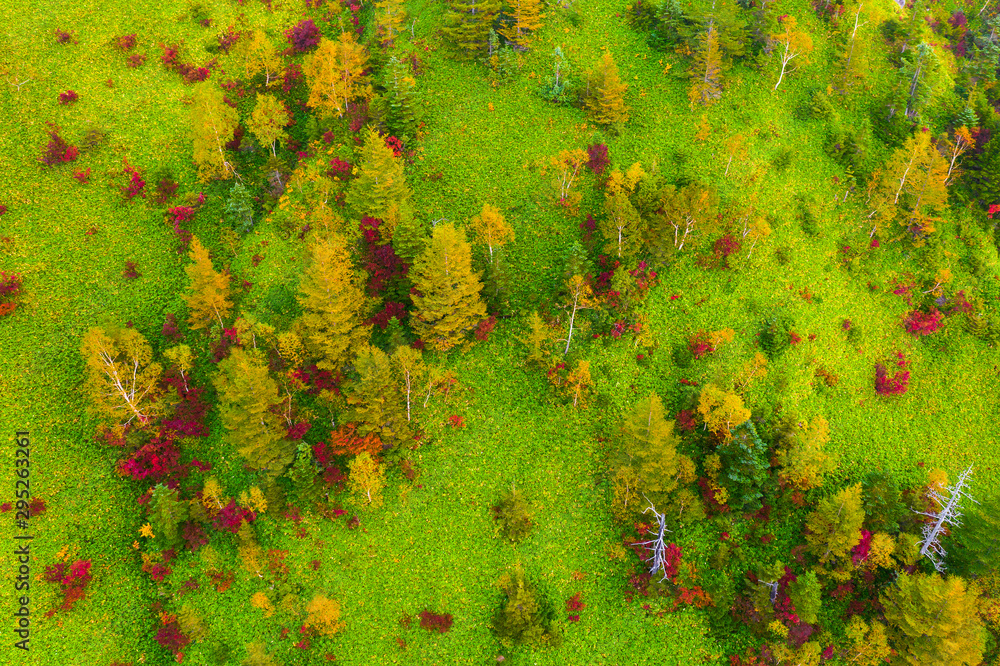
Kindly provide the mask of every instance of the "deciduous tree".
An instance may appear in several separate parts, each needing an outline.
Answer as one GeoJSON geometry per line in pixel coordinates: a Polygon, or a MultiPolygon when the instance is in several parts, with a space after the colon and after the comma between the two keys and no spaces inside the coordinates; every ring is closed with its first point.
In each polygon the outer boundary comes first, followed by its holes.
{"type": "Polygon", "coordinates": [[[88,330],[81,342],[81,354],[87,367],[87,388],[93,399],[96,411],[112,419],[118,434],[131,425],[142,427],[150,423],[159,413],[158,386],[162,368],[158,363],[154,363],[152,349],[145,337],[134,328],[107,330],[95,327],[88,330]]]}
{"type": "Polygon", "coordinates": [[[692,83],[688,96],[692,104],[710,105],[721,98],[722,86],[721,70],[722,66],[722,54],[719,47],[718,30],[713,21],[709,21],[704,31],[700,35],[698,48],[695,53],[694,60],[690,72],[692,83]]]}
{"type": "Polygon", "coordinates": [[[196,330],[206,328],[216,321],[224,328],[223,318],[228,317],[233,305],[229,298],[229,274],[214,271],[208,251],[196,236],[192,238],[189,256],[195,262],[184,269],[189,279],[189,293],[184,297],[189,309],[189,326],[196,330]]]}
{"type": "Polygon", "coordinates": [[[403,404],[402,396],[397,389],[393,366],[388,355],[379,348],[371,346],[364,346],[356,351],[357,355],[354,365],[356,377],[347,383],[348,420],[359,423],[357,430],[360,435],[376,434],[383,442],[392,440],[403,441],[409,437],[408,421],[403,404]]]}
{"type": "Polygon", "coordinates": [[[479,275],[472,271],[470,247],[463,232],[450,223],[441,223],[434,228],[430,242],[411,270],[415,288],[419,295],[412,296],[415,308],[412,324],[415,332],[432,349],[446,352],[466,338],[467,334],[485,317],[486,311],[480,297],[482,286],[479,275]]]}
{"type": "Polygon", "coordinates": [[[384,470],[380,463],[367,452],[363,452],[355,457],[349,464],[349,476],[348,485],[350,490],[360,496],[363,504],[376,508],[382,504],[382,491],[385,485],[384,476],[384,470]]]}
{"type": "Polygon", "coordinates": [[[820,501],[818,508],[809,515],[806,524],[809,532],[806,538],[810,549],[824,564],[831,559],[844,557],[861,539],[861,528],[865,515],[862,506],[861,483],[844,489],[831,496],[820,501]]]}
{"type": "Polygon", "coordinates": [[[494,249],[502,248],[506,243],[514,240],[514,232],[500,211],[488,203],[484,203],[482,210],[479,215],[473,217],[471,221],[477,240],[488,247],[491,265],[493,262],[494,249]]]}
{"type": "Polygon", "coordinates": [[[509,23],[500,29],[501,34],[513,43],[524,46],[528,40],[529,34],[537,31],[542,26],[542,4],[541,0],[509,0],[509,8],[505,12],[508,17],[509,23]]]}
{"type": "Polygon", "coordinates": [[[620,191],[606,196],[604,206],[605,215],[600,225],[602,233],[608,242],[604,251],[615,252],[618,258],[631,256],[638,250],[643,224],[643,220],[625,192],[620,191]]]}
{"type": "Polygon", "coordinates": [[[581,149],[564,150],[556,156],[551,158],[551,165],[555,171],[555,178],[552,182],[553,188],[557,191],[559,204],[570,209],[575,208],[581,198],[580,194],[572,191],[580,170],[588,161],[587,153],[581,149]]]}
{"type": "Polygon", "coordinates": [[[900,574],[881,599],[890,628],[890,637],[900,662],[913,666],[932,666],[947,664],[972,666],[980,663],[983,655],[983,641],[981,620],[974,610],[976,603],[974,598],[968,591],[964,580],[958,576],[941,577],[938,573],[930,574],[900,574]]]}
{"type": "Polygon", "coordinates": [[[619,77],[617,67],[610,52],[606,50],[596,70],[588,76],[588,91],[585,101],[585,106],[589,111],[592,118],[597,124],[618,126],[627,122],[629,117],[629,110],[626,104],[624,95],[628,87],[619,77]]]}
{"type": "Polygon", "coordinates": [[[464,56],[469,57],[486,48],[490,30],[501,9],[501,0],[449,0],[445,19],[446,25],[442,31],[455,49],[464,56]]]}
{"type": "Polygon", "coordinates": [[[275,477],[280,475],[295,455],[295,442],[284,438],[285,433],[281,418],[271,410],[280,402],[277,382],[269,374],[267,362],[261,351],[257,349],[246,350],[241,347],[234,347],[227,358],[219,363],[218,371],[213,380],[219,395],[219,410],[223,426],[226,431],[226,441],[244,457],[252,468],[264,471],[275,477]]]}
{"type": "Polygon", "coordinates": [[[338,373],[369,338],[371,326],[362,324],[367,302],[363,290],[363,279],[353,267],[345,238],[341,234],[330,233],[325,237],[313,237],[309,249],[309,263],[299,285],[298,301],[304,311],[299,322],[302,338],[307,350],[320,359],[317,364],[320,369],[338,373]]]}
{"type": "Polygon", "coordinates": [[[816,416],[809,422],[794,422],[789,424],[782,434],[781,443],[776,453],[777,460],[782,466],[781,477],[792,486],[804,490],[818,487],[822,485],[824,475],[834,469],[835,462],[831,455],[824,450],[824,446],[829,440],[829,423],[821,416],[816,416]]]}
{"type": "Polygon", "coordinates": [[[779,76],[773,90],[777,90],[786,72],[787,66],[792,59],[808,55],[813,49],[811,37],[804,31],[798,28],[796,19],[791,16],[785,16],[781,21],[781,30],[777,33],[771,35],[771,39],[776,43],[775,52],[780,62],[779,76]]]}
{"type": "Polygon", "coordinates": [[[269,145],[272,151],[272,155],[276,157],[275,144],[278,140],[285,140],[288,135],[284,128],[291,122],[291,117],[285,104],[269,93],[264,95],[258,94],[255,108],[248,123],[248,128],[262,145],[269,145]]]}
{"type": "Polygon", "coordinates": [[[353,31],[341,32],[336,42],[323,38],[314,54],[307,59],[303,68],[310,91],[307,105],[324,113],[335,113],[342,118],[352,100],[370,94],[370,88],[365,71],[368,61],[368,53],[364,46],[356,42],[353,31]]]}
{"type": "Polygon", "coordinates": [[[383,0],[375,3],[375,13],[376,35],[380,45],[384,48],[391,48],[400,32],[406,19],[405,6],[403,0],[383,0]]]}
{"type": "Polygon", "coordinates": [[[582,309],[594,308],[597,302],[587,278],[578,274],[570,276],[566,284],[566,303],[565,308],[569,314],[569,326],[566,341],[566,345],[563,351],[564,355],[568,353],[574,330],[576,314],[582,309]]]}
{"type": "Polygon", "coordinates": [[[946,184],[948,177],[948,163],[932,143],[929,132],[918,131],[907,140],[905,144],[894,152],[887,162],[873,179],[873,193],[871,200],[874,210],[869,214],[869,218],[875,217],[876,228],[880,220],[896,220],[904,226],[918,244],[933,232],[940,213],[947,206],[948,194],[946,184]]]}
{"type": "Polygon", "coordinates": [[[406,410],[407,420],[411,422],[411,399],[418,383],[423,377],[426,371],[421,352],[408,346],[401,345],[397,347],[392,356],[392,361],[406,398],[406,410]]]}
{"type": "Polygon", "coordinates": [[[238,115],[236,110],[225,103],[223,93],[212,82],[203,82],[196,85],[191,115],[193,134],[194,160],[199,170],[199,177],[205,181],[217,178],[228,179],[235,171],[226,154],[226,144],[232,140],[238,124],[238,115]]]}
{"type": "Polygon", "coordinates": [[[269,87],[280,71],[282,62],[280,54],[267,34],[261,30],[254,30],[239,40],[236,50],[236,55],[243,61],[245,74],[249,78],[254,76],[258,73],[263,73],[265,77],[265,86],[269,87]]]}
{"type": "Polygon", "coordinates": [[[726,440],[731,439],[731,431],[748,420],[751,414],[750,410],[745,407],[742,399],[738,394],[726,391],[713,384],[704,386],[699,398],[698,410],[707,429],[726,440]]]}
{"type": "Polygon", "coordinates": [[[341,607],[339,602],[334,599],[328,598],[324,594],[317,592],[312,598],[306,608],[307,615],[304,625],[322,636],[331,636],[343,629],[346,623],[340,620],[341,607]]]}
{"type": "Polygon", "coordinates": [[[412,210],[410,205],[411,191],[406,181],[402,162],[386,144],[383,138],[374,127],[368,127],[365,133],[365,137],[355,177],[351,180],[346,199],[359,216],[366,215],[382,220],[385,225],[382,229],[390,240],[397,225],[405,218],[412,216],[412,210]]]}

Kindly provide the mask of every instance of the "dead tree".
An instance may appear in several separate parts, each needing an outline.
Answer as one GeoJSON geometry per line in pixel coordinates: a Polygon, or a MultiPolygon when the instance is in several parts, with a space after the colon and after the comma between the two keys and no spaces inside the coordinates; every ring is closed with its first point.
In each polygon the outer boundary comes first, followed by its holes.
{"type": "Polygon", "coordinates": [[[649,505],[643,512],[644,514],[651,511],[656,518],[658,527],[657,535],[655,539],[643,542],[639,542],[635,545],[641,545],[645,546],[650,550],[651,554],[645,561],[653,563],[650,569],[650,574],[655,574],[660,570],[664,576],[660,581],[668,579],[666,569],[666,561],[667,547],[665,541],[665,533],[671,531],[665,528],[665,515],[657,511],[651,501],[646,498],[649,505]]]}
{"type": "Polygon", "coordinates": [[[930,490],[926,496],[938,504],[941,510],[934,512],[915,511],[915,513],[931,518],[933,520],[924,525],[922,530],[923,538],[921,542],[920,557],[927,556],[937,571],[942,572],[946,569],[944,560],[946,552],[938,540],[946,528],[962,526],[960,520],[962,516],[960,504],[963,497],[978,504],[966,491],[966,482],[972,471],[972,464],[966,470],[961,473],[956,484],[947,488],[947,496],[935,490],[930,490]]]}

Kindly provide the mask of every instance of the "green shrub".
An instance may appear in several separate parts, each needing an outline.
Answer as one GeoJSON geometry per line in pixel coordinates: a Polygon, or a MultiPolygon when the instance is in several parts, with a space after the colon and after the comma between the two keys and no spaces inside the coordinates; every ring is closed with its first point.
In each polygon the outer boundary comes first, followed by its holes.
{"type": "Polygon", "coordinates": [[[493,628],[502,644],[506,646],[517,645],[541,646],[554,644],[554,636],[552,632],[554,613],[550,606],[540,599],[536,587],[526,579],[522,564],[517,563],[513,572],[502,576],[498,583],[505,596],[493,622],[493,628]]]}
{"type": "Polygon", "coordinates": [[[790,345],[791,339],[790,334],[793,322],[784,315],[776,315],[765,321],[759,335],[759,342],[764,353],[771,362],[781,357],[790,345]]]}

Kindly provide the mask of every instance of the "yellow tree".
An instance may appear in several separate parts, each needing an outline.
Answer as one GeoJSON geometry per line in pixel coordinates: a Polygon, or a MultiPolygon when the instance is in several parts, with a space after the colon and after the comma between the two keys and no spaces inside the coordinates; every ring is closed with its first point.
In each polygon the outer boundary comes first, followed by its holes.
{"type": "Polygon", "coordinates": [[[250,131],[262,145],[269,145],[272,151],[272,155],[276,157],[275,146],[276,141],[286,139],[288,135],[284,128],[291,122],[291,117],[284,103],[279,100],[274,96],[269,94],[265,95],[258,94],[255,108],[247,125],[250,131]]]}
{"type": "Polygon", "coordinates": [[[355,42],[354,32],[342,32],[337,41],[323,39],[314,54],[307,59],[303,68],[310,91],[307,105],[324,113],[337,113],[338,117],[343,117],[350,101],[370,93],[370,87],[364,73],[368,60],[368,53],[364,46],[355,42]]]}
{"type": "Polygon", "coordinates": [[[341,234],[331,233],[325,238],[314,239],[310,246],[310,261],[300,282],[297,299],[304,311],[299,323],[304,344],[313,355],[321,359],[317,364],[319,368],[333,372],[341,370],[361,345],[368,341],[371,327],[362,324],[366,301],[362,288],[362,280],[353,267],[345,238],[341,234]]]}
{"type": "Polygon", "coordinates": [[[832,558],[846,557],[847,553],[862,540],[861,529],[865,516],[862,504],[861,484],[859,483],[842,490],[831,497],[821,500],[817,509],[810,514],[806,522],[808,533],[806,538],[811,551],[819,557],[821,563],[825,563],[832,558]]]}
{"type": "Polygon", "coordinates": [[[471,222],[478,241],[488,247],[491,265],[493,261],[494,248],[499,249],[508,242],[514,240],[514,232],[499,210],[488,203],[484,203],[481,213],[472,218],[471,222]]]}
{"type": "Polygon", "coordinates": [[[500,29],[500,33],[511,42],[523,46],[526,42],[530,33],[537,31],[542,25],[541,17],[542,5],[541,0],[509,0],[509,9],[505,12],[509,18],[510,23],[500,29]]]}
{"type": "Polygon", "coordinates": [[[787,66],[794,58],[807,55],[813,50],[812,40],[808,33],[798,29],[796,18],[786,15],[781,21],[782,30],[770,36],[771,40],[775,44],[773,52],[777,54],[781,65],[778,79],[773,89],[776,90],[780,84],[786,71],[787,66]]]}
{"type": "Polygon", "coordinates": [[[279,476],[292,461],[296,451],[295,442],[286,438],[281,419],[271,408],[280,402],[277,382],[270,376],[266,359],[260,349],[245,350],[241,347],[234,347],[228,357],[220,363],[213,381],[219,396],[219,410],[223,426],[226,431],[226,441],[244,457],[252,468],[265,471],[274,477],[279,476]]]}
{"type": "Polygon", "coordinates": [[[715,434],[727,440],[731,438],[731,430],[744,423],[750,418],[751,412],[745,407],[742,399],[738,394],[727,392],[715,385],[709,383],[701,392],[697,409],[706,427],[715,434]]]}
{"type": "Polygon", "coordinates": [[[426,368],[423,361],[421,352],[408,346],[398,346],[392,355],[391,359],[403,388],[406,398],[407,421],[411,421],[411,398],[416,385],[426,373],[426,368]]]}
{"type": "Polygon", "coordinates": [[[566,284],[567,302],[565,308],[569,313],[569,327],[564,350],[564,355],[568,353],[575,325],[575,317],[579,310],[593,308],[597,303],[590,285],[585,277],[581,275],[571,275],[566,284]]]}
{"type": "Polygon", "coordinates": [[[392,47],[406,19],[406,14],[403,0],[384,0],[375,3],[376,34],[380,45],[385,48],[392,47]]]}
{"type": "Polygon", "coordinates": [[[277,76],[281,69],[282,60],[280,54],[264,31],[260,30],[254,30],[239,40],[236,50],[236,55],[243,61],[245,74],[249,79],[262,71],[265,77],[265,86],[270,86],[272,82],[277,76]]]}
{"type": "Polygon", "coordinates": [[[445,27],[441,30],[454,47],[466,56],[470,56],[487,46],[490,29],[501,9],[501,0],[448,0],[448,9],[445,16],[445,27]]]}
{"type": "Polygon", "coordinates": [[[616,125],[626,123],[629,117],[624,95],[628,86],[621,82],[612,55],[606,50],[596,71],[588,79],[593,89],[588,96],[585,103],[594,121],[599,124],[608,125],[616,125]]]}
{"type": "Polygon", "coordinates": [[[826,419],[821,416],[817,416],[807,423],[790,423],[783,433],[782,441],[775,455],[782,468],[780,476],[791,486],[804,490],[818,487],[822,485],[824,475],[835,468],[835,459],[824,450],[824,446],[829,440],[829,425],[826,419]]]}
{"type": "Polygon", "coordinates": [[[480,297],[482,286],[479,275],[472,271],[470,246],[463,232],[450,223],[436,225],[426,249],[413,265],[411,273],[417,293],[411,297],[415,307],[412,325],[415,333],[433,350],[448,351],[460,342],[486,316],[486,309],[480,297]]]}
{"type": "Polygon", "coordinates": [[[141,427],[151,422],[158,413],[157,388],[163,367],[152,361],[152,348],[142,334],[133,328],[106,330],[94,326],[85,334],[81,343],[81,353],[87,368],[87,388],[93,398],[96,411],[114,419],[115,431],[120,435],[126,427],[134,423],[141,427]]]}
{"type": "Polygon", "coordinates": [[[385,484],[383,468],[377,459],[373,458],[369,452],[365,451],[355,456],[349,464],[348,488],[363,498],[363,503],[374,508],[382,505],[382,490],[385,484]]]}
{"type": "Polygon", "coordinates": [[[624,191],[617,191],[606,196],[604,207],[605,215],[601,223],[601,231],[608,243],[604,250],[609,252],[617,250],[617,257],[629,256],[639,249],[638,243],[642,225],[642,218],[624,191]]]}
{"type": "Polygon", "coordinates": [[[556,173],[556,177],[552,182],[552,186],[558,193],[558,200],[560,204],[568,208],[574,208],[581,198],[581,194],[571,191],[581,169],[588,160],[588,154],[582,149],[562,150],[558,155],[551,158],[550,162],[556,173]]]}
{"type": "Polygon", "coordinates": [[[374,127],[368,127],[366,133],[355,177],[351,181],[346,197],[347,202],[359,216],[367,215],[381,219],[384,223],[383,229],[391,238],[398,223],[411,218],[412,212],[410,203],[411,191],[406,182],[402,160],[397,158],[374,127]]]}
{"type": "Polygon", "coordinates": [[[342,629],[346,624],[340,620],[341,607],[339,602],[317,592],[306,607],[307,615],[304,625],[322,636],[332,636],[342,629]]]}
{"type": "Polygon", "coordinates": [[[216,178],[227,179],[236,172],[227,158],[225,146],[233,138],[238,122],[238,112],[224,102],[223,93],[212,82],[203,82],[196,85],[191,116],[193,135],[194,160],[199,170],[199,177],[206,181],[216,178]]]}
{"type": "Polygon", "coordinates": [[[188,276],[190,293],[183,296],[189,308],[189,325],[196,330],[206,328],[215,320],[224,328],[223,319],[229,315],[232,305],[229,296],[229,274],[219,273],[214,270],[207,250],[196,236],[192,238],[189,256],[195,262],[184,269],[188,276]]]}
{"type": "Polygon", "coordinates": [[[886,220],[895,219],[906,228],[919,243],[934,231],[938,215],[947,205],[948,194],[947,187],[949,164],[932,142],[929,132],[918,131],[900,148],[895,151],[879,172],[877,180],[873,175],[874,187],[874,210],[869,214],[869,218],[875,215],[886,220]]]}
{"type": "Polygon", "coordinates": [[[952,183],[952,176],[956,171],[956,162],[968,149],[975,146],[975,141],[968,127],[963,125],[954,130],[954,136],[953,140],[948,140],[947,136],[938,143],[945,149],[949,163],[945,180],[945,184],[948,185],[952,183]]]}
{"type": "Polygon", "coordinates": [[[695,54],[693,66],[690,72],[692,83],[688,96],[693,108],[695,104],[709,105],[721,98],[721,80],[722,54],[719,46],[718,29],[714,24],[714,20],[709,19],[705,31],[700,35],[698,49],[695,54]]]}
{"type": "Polygon", "coordinates": [[[586,360],[579,360],[573,370],[568,375],[564,387],[564,392],[573,397],[573,407],[584,406],[588,395],[593,386],[592,378],[590,372],[590,363],[586,360]]]}

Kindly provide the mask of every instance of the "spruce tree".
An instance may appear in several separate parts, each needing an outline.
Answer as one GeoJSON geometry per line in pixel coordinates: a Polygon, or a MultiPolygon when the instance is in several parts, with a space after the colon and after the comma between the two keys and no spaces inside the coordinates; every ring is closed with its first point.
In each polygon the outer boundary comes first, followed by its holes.
{"type": "Polygon", "coordinates": [[[319,360],[317,364],[319,368],[333,372],[339,372],[360,346],[368,341],[371,327],[362,323],[366,305],[361,278],[353,268],[346,241],[341,234],[331,233],[325,238],[314,239],[310,246],[310,261],[300,282],[297,299],[304,311],[299,323],[303,340],[308,351],[319,360]]]}
{"type": "Polygon", "coordinates": [[[470,247],[462,231],[448,223],[435,226],[429,245],[411,269],[411,274],[417,294],[412,296],[415,307],[412,323],[415,333],[433,350],[448,351],[465,339],[468,333],[485,317],[486,309],[480,298],[482,287],[479,275],[472,272],[470,247]]]}
{"type": "Polygon", "coordinates": [[[244,186],[242,182],[237,182],[230,190],[230,195],[225,208],[225,213],[234,224],[241,232],[246,233],[252,229],[253,225],[253,201],[249,193],[244,186]]]}
{"type": "Polygon", "coordinates": [[[900,574],[894,583],[880,599],[885,609],[885,617],[890,627],[890,639],[898,655],[899,662],[914,666],[963,665],[973,666],[981,663],[983,652],[982,624],[976,609],[976,597],[969,593],[964,580],[958,576],[941,577],[938,573],[930,574],[900,574]]]}
{"type": "Polygon", "coordinates": [[[224,327],[223,320],[228,317],[232,307],[232,303],[229,298],[229,274],[215,272],[208,251],[197,237],[193,237],[189,254],[194,263],[189,265],[185,269],[189,279],[189,292],[184,298],[189,308],[189,326],[195,330],[207,328],[215,322],[224,327]]]}
{"type": "Polygon", "coordinates": [[[859,483],[842,490],[831,497],[821,500],[817,509],[811,513],[806,523],[809,532],[807,539],[810,549],[824,564],[831,559],[846,557],[849,552],[861,539],[861,528],[865,515],[862,505],[862,493],[861,484],[859,483]]]}
{"type": "Polygon", "coordinates": [[[384,139],[374,127],[369,126],[366,131],[356,176],[351,180],[346,198],[347,202],[359,217],[365,215],[381,219],[385,226],[381,228],[391,236],[396,226],[403,220],[412,216],[410,200],[412,192],[406,182],[402,160],[395,157],[392,149],[387,146],[384,139]]]}
{"type": "Polygon", "coordinates": [[[594,122],[604,125],[621,125],[628,121],[628,109],[625,103],[624,94],[628,86],[621,82],[612,55],[606,50],[596,71],[590,77],[590,94],[585,101],[585,105],[588,109],[594,122]]]}
{"type": "Polygon", "coordinates": [[[416,82],[409,72],[406,65],[393,56],[386,68],[385,84],[388,109],[386,123],[390,131],[396,136],[403,139],[410,139],[415,138],[418,124],[415,90],[416,82]]]}
{"type": "Polygon", "coordinates": [[[225,440],[244,457],[251,468],[266,471],[273,476],[279,476],[295,455],[295,442],[286,438],[281,418],[271,411],[271,407],[280,402],[277,382],[270,376],[266,359],[260,350],[234,347],[228,358],[219,363],[218,372],[212,380],[219,394],[219,411],[226,433],[225,440]]]}

